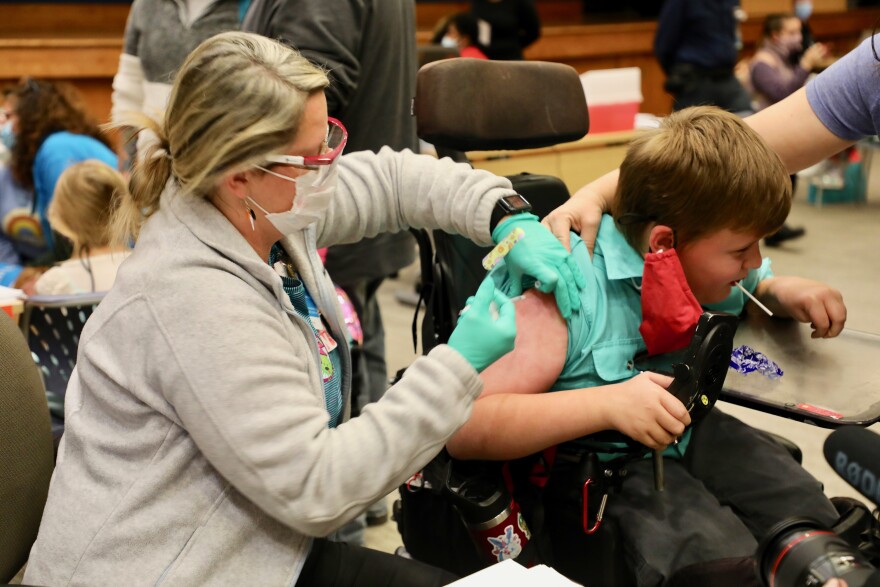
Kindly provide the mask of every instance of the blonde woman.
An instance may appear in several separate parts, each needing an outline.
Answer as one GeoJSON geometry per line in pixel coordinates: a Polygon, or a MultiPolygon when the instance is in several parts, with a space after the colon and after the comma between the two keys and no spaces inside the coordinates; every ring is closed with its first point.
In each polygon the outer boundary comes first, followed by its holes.
{"type": "Polygon", "coordinates": [[[72,257],[49,270],[40,277],[35,286],[36,294],[57,295],[108,291],[113,284],[118,268],[131,252],[126,246],[112,244],[110,234],[110,217],[114,203],[127,196],[128,190],[125,180],[117,171],[101,161],[89,160],[68,168],[60,175],[48,213],[49,221],[56,231],[72,242],[73,248],[72,257]]]}
{"type": "Polygon", "coordinates": [[[141,120],[160,139],[134,167],[131,196],[123,201],[114,226],[122,238],[137,237],[136,245],[109,292],[84,329],[66,403],[66,427],[39,535],[29,561],[24,582],[48,585],[440,585],[452,577],[410,560],[318,538],[335,531],[426,464],[468,417],[481,387],[478,372],[512,348],[515,332],[512,303],[491,286],[479,291],[449,340],[412,364],[403,379],[357,418],[349,422],[350,360],[334,290],[318,259],[317,248],[418,225],[460,232],[483,244],[491,244],[490,219],[498,219],[492,235],[496,241],[518,227],[526,233],[506,257],[516,268],[545,282],[571,283],[570,258],[555,238],[530,214],[501,218],[492,212],[500,198],[514,196],[508,181],[454,162],[385,149],[340,156],[347,134],[339,122],[326,117],[326,74],[280,43],[248,33],[230,32],[207,39],[189,56],[176,77],[162,127],[141,120]]]}

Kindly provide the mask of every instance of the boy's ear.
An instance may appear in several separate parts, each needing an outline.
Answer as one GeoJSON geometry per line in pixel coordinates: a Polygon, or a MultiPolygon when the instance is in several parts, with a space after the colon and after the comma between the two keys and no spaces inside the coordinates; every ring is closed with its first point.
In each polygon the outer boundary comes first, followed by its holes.
{"type": "Polygon", "coordinates": [[[652,227],[649,233],[648,242],[648,247],[651,252],[657,252],[674,248],[675,244],[675,235],[673,229],[669,226],[657,224],[652,227]]]}

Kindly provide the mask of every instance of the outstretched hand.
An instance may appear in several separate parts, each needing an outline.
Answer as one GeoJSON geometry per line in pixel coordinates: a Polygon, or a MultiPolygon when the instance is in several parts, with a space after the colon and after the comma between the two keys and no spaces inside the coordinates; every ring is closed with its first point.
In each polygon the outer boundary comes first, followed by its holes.
{"type": "Polygon", "coordinates": [[[837,290],[820,282],[798,277],[785,276],[768,279],[767,291],[786,314],[800,322],[810,323],[812,330],[811,338],[832,338],[840,334],[846,322],[847,312],[841,293],[837,290]]]}
{"type": "Polygon", "coordinates": [[[541,225],[536,216],[529,214],[517,214],[501,222],[493,231],[493,240],[497,243],[503,240],[515,229],[521,229],[524,234],[507,253],[506,262],[511,284],[510,293],[515,296],[521,294],[523,276],[528,275],[537,279],[536,288],[541,292],[554,294],[561,314],[566,319],[579,307],[579,292],[586,284],[585,278],[569,253],[546,227],[541,225]]]}

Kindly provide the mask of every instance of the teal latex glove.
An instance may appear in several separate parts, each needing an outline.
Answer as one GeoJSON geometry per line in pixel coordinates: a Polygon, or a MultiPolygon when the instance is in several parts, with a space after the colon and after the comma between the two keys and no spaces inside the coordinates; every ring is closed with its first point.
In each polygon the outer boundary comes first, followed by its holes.
{"type": "Polygon", "coordinates": [[[533,276],[539,283],[537,289],[545,293],[553,292],[560,312],[567,320],[579,306],[579,292],[587,283],[570,254],[549,229],[542,225],[535,215],[525,213],[514,215],[500,222],[492,232],[493,241],[497,244],[516,228],[520,228],[525,235],[512,247],[504,259],[510,275],[510,296],[522,294],[522,281],[523,275],[533,276]]]}
{"type": "Polygon", "coordinates": [[[459,318],[447,344],[460,353],[479,373],[514,348],[516,333],[514,305],[506,295],[496,289],[491,279],[485,279],[475,295],[468,298],[466,307],[459,318]]]}

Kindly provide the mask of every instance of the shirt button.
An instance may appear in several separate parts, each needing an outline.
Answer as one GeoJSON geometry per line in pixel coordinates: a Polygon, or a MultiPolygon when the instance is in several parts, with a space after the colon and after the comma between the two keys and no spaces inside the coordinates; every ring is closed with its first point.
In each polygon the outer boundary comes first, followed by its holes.
{"type": "Polygon", "coordinates": [[[634,363],[632,360],[628,360],[626,364],[626,369],[628,370],[632,370],[634,367],[634,363]]]}

